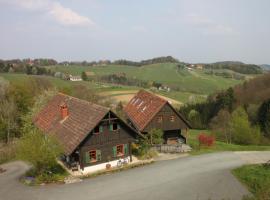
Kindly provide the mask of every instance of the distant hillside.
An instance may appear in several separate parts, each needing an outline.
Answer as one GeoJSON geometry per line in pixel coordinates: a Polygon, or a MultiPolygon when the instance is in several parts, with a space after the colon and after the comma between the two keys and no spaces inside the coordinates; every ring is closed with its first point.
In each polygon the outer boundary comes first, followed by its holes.
{"type": "Polygon", "coordinates": [[[223,62],[218,62],[210,64],[206,64],[205,63],[204,68],[209,69],[227,69],[243,74],[262,74],[263,72],[262,68],[260,66],[253,64],[246,64],[241,62],[229,61],[225,61],[223,62]]]}
{"type": "Polygon", "coordinates": [[[259,66],[261,67],[261,68],[265,70],[270,71],[270,65],[268,64],[264,64],[259,66]]]}

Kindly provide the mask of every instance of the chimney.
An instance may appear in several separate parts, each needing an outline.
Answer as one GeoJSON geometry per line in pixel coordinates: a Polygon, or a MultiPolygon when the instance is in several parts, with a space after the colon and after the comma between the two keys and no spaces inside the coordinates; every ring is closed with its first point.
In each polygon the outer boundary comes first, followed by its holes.
{"type": "Polygon", "coordinates": [[[60,111],[62,119],[66,119],[64,118],[68,117],[69,114],[67,105],[64,103],[60,105],[60,111]]]}

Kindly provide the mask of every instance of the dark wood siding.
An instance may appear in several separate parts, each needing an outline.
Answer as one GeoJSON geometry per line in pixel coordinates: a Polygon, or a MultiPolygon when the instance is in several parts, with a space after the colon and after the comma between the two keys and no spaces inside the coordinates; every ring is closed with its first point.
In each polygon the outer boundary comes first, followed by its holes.
{"type": "Polygon", "coordinates": [[[155,129],[160,129],[164,131],[173,130],[177,130],[186,129],[187,127],[186,125],[181,118],[177,115],[176,111],[173,110],[168,103],[164,105],[164,106],[154,117],[145,128],[143,132],[148,132],[152,129],[157,128],[155,129]],[[159,123],[158,121],[160,116],[162,116],[162,122],[159,123]],[[174,116],[174,122],[170,121],[171,116],[174,116]]]}
{"type": "Polygon", "coordinates": [[[131,154],[130,150],[130,145],[132,141],[133,143],[135,136],[136,138],[136,133],[132,130],[124,123],[116,117],[113,113],[109,113],[97,126],[102,126],[102,132],[95,134],[92,131],[89,135],[80,146],[80,162],[82,166],[89,166],[98,164],[106,162],[117,159],[117,157],[113,157],[113,147],[120,144],[124,144],[128,145],[128,152],[126,156],[132,155],[131,154]],[[86,163],[85,160],[85,153],[90,151],[91,150],[100,150],[101,152],[101,160],[96,162],[90,163],[86,163]],[[118,130],[111,130],[110,125],[114,123],[117,123],[119,128],[118,130]]]}

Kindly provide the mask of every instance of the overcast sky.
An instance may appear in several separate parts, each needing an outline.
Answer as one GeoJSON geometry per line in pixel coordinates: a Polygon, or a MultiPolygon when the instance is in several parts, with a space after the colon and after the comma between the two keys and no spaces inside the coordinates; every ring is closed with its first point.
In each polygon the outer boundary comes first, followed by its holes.
{"type": "Polygon", "coordinates": [[[262,64],[266,63],[270,64],[270,0],[264,0],[143,0],[39,0],[0,0],[0,58],[4,59],[17,58],[33,58],[42,57],[53,58],[59,61],[68,60],[80,60],[121,59],[140,60],[160,56],[172,55],[182,61],[189,62],[211,62],[229,60],[242,61],[248,63],[262,64]]]}

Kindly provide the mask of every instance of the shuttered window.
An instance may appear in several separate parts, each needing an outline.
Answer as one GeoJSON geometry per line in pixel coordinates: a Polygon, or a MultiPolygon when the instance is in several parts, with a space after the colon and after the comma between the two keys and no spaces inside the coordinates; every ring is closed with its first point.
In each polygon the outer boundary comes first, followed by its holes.
{"type": "Polygon", "coordinates": [[[114,124],[110,124],[109,127],[110,131],[115,131],[120,129],[120,126],[116,123],[112,123],[114,124]]]}
{"type": "Polygon", "coordinates": [[[85,153],[85,163],[91,163],[99,161],[101,161],[102,157],[101,156],[101,150],[92,150],[90,151],[85,153]]]}
{"type": "Polygon", "coordinates": [[[95,127],[93,132],[94,134],[98,134],[103,132],[103,127],[104,126],[100,125],[96,127],[95,127]]]}

